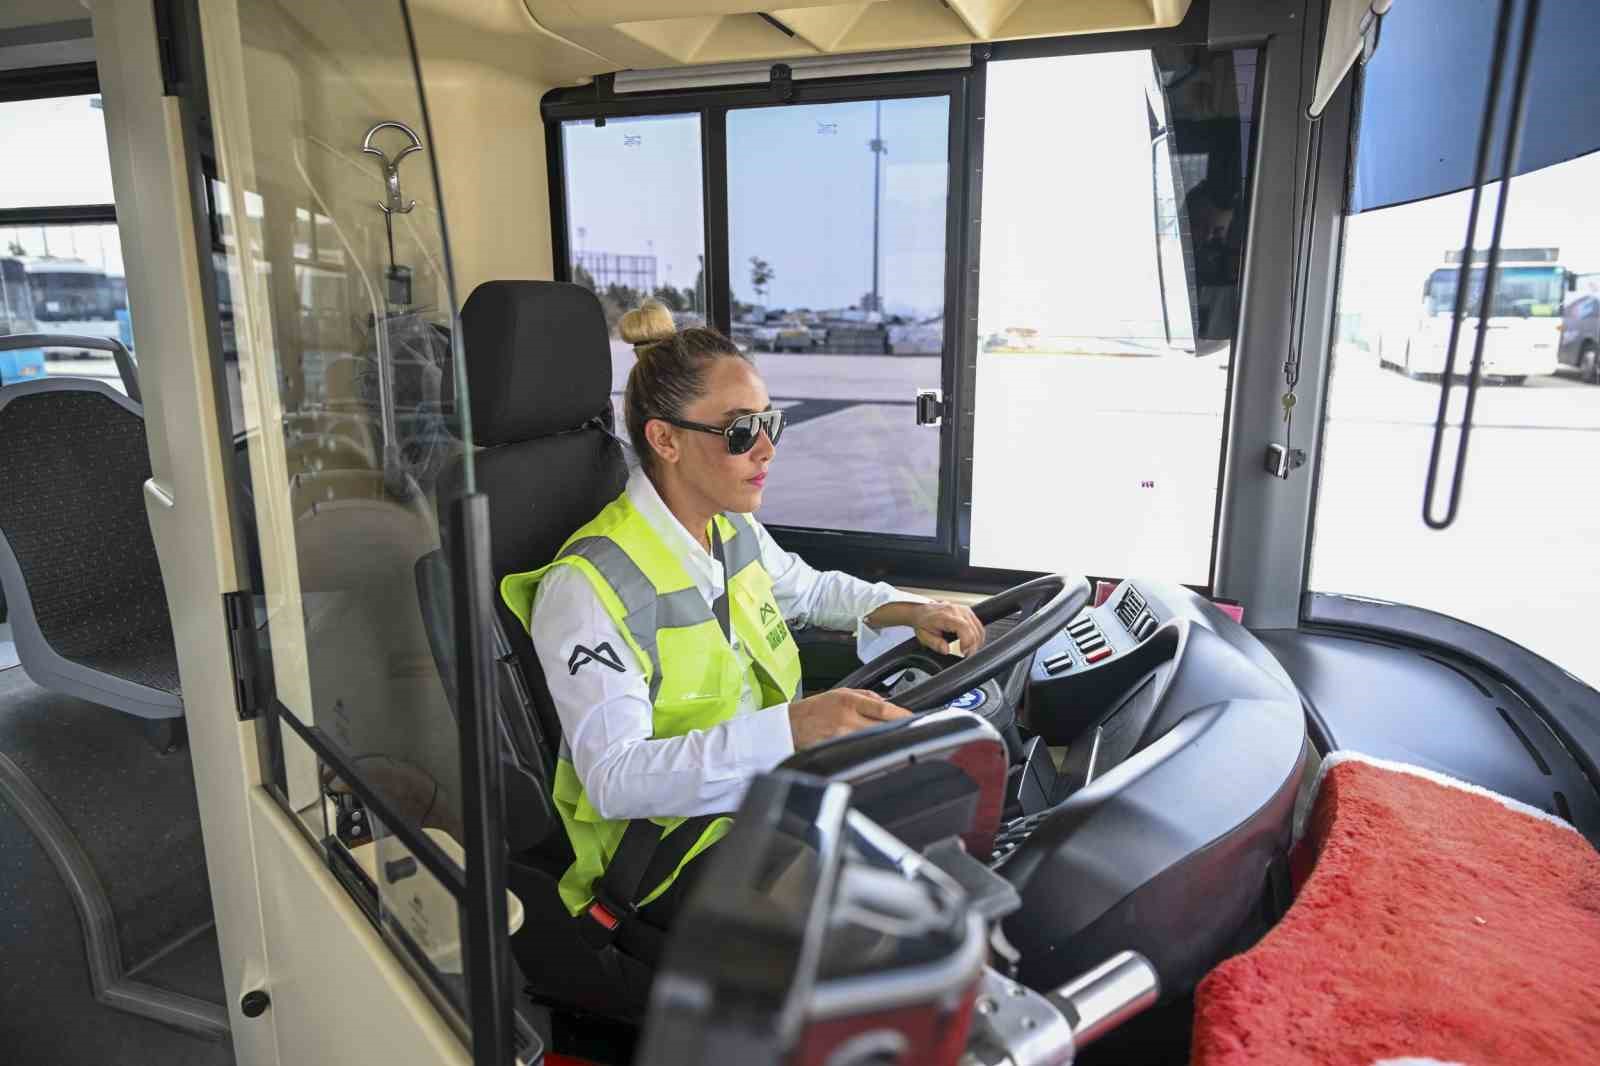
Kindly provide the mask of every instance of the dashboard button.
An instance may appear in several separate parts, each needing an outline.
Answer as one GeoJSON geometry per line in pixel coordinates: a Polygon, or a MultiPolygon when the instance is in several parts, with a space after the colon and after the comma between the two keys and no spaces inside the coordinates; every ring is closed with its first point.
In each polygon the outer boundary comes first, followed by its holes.
{"type": "Polygon", "coordinates": [[[1086,655],[1085,660],[1087,664],[1095,664],[1109,657],[1114,654],[1114,649],[1107,647],[1103,647],[1086,655]]]}
{"type": "Polygon", "coordinates": [[[1070,668],[1072,664],[1071,656],[1066,653],[1060,653],[1043,661],[1043,666],[1047,673],[1053,676],[1070,668]]]}

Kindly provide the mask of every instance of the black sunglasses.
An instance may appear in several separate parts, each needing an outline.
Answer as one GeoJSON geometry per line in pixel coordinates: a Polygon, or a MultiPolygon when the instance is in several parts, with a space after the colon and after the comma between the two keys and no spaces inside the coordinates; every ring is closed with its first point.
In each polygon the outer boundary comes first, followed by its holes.
{"type": "Polygon", "coordinates": [[[783,413],[777,409],[738,416],[723,428],[702,423],[666,418],[661,420],[678,427],[708,433],[724,437],[730,454],[744,454],[753,448],[760,433],[764,431],[775,447],[782,435],[783,413]]]}

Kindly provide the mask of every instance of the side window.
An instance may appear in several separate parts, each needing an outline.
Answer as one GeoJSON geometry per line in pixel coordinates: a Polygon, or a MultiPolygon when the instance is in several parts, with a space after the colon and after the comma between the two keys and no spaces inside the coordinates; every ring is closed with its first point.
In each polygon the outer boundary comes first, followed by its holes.
{"type": "MultiPolygon", "coordinates": [[[[123,259],[115,218],[109,160],[99,95],[84,94],[0,103],[0,137],[12,157],[30,159],[30,165],[0,168],[0,209],[5,209],[5,223],[0,226],[0,335],[39,333],[115,338],[132,350],[134,343],[123,259]]],[[[0,352],[0,384],[57,374],[103,379],[118,390],[125,387],[111,353],[73,345],[0,352]]]]}
{"type": "MultiPolygon", "coordinates": [[[[946,302],[958,267],[949,257],[952,229],[960,229],[952,199],[952,161],[964,154],[960,112],[970,71],[938,71],[885,90],[799,81],[792,103],[753,103],[746,84],[678,95],[683,113],[594,117],[592,99],[560,90],[545,99],[551,142],[561,157],[562,188],[553,191],[560,276],[597,292],[612,328],[613,403],[618,409],[635,354],[615,333],[624,310],[652,295],[668,306],[681,326],[706,321],[724,331],[760,368],[775,407],[786,413],[785,433],[761,511],[762,521],[804,541],[814,538],[842,548],[856,535],[915,556],[951,551],[951,467],[956,438],[954,413],[935,404],[954,376],[959,323],[947,322],[946,302]]],[[[642,111],[663,106],[640,96],[642,111]]]]}
{"type": "Polygon", "coordinates": [[[1209,584],[1247,208],[1246,189],[1255,100],[1256,52],[1176,48],[992,62],[987,70],[970,560],[976,566],[1118,575],[1157,571],[1194,584],[1209,584]]]}
{"type": "Polygon", "coordinates": [[[945,344],[946,237],[949,181],[950,99],[940,96],[731,110],[727,116],[729,281],[734,339],[754,352],[775,406],[786,412],[785,433],[761,515],[765,523],[826,530],[933,538],[938,534],[940,431],[916,425],[916,393],[940,388],[945,344]]]}
{"type": "Polygon", "coordinates": [[[617,323],[624,312],[652,295],[668,307],[681,328],[707,319],[701,129],[698,113],[608,120],[602,126],[586,119],[561,123],[561,149],[564,162],[565,228],[568,278],[597,292],[612,332],[613,399],[620,428],[622,393],[635,354],[616,334],[617,323]]]}

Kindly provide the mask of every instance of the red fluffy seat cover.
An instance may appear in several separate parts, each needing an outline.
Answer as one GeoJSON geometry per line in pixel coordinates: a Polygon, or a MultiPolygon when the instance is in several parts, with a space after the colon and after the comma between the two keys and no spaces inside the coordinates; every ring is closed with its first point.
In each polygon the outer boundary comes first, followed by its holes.
{"type": "Polygon", "coordinates": [[[1298,892],[1285,918],[1254,948],[1225,962],[1205,978],[1197,990],[1192,1059],[1193,1066],[1364,1066],[1393,1059],[1425,1059],[1471,1065],[1600,1063],[1600,856],[1576,831],[1498,797],[1390,766],[1354,759],[1327,768],[1294,861],[1298,892]]]}

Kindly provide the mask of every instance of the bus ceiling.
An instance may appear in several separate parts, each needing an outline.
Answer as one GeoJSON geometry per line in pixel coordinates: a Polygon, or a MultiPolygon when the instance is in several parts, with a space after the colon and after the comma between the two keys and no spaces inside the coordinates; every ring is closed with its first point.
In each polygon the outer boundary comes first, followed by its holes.
{"type": "Polygon", "coordinates": [[[777,5],[765,0],[604,0],[579,4],[564,0],[519,0],[541,29],[591,53],[613,61],[607,70],[761,61],[774,62],[820,54],[974,45],[996,40],[1168,28],[1180,24],[1191,8],[1191,0],[1153,0],[1134,4],[1123,0],[936,0],[787,0],[777,5]]]}

